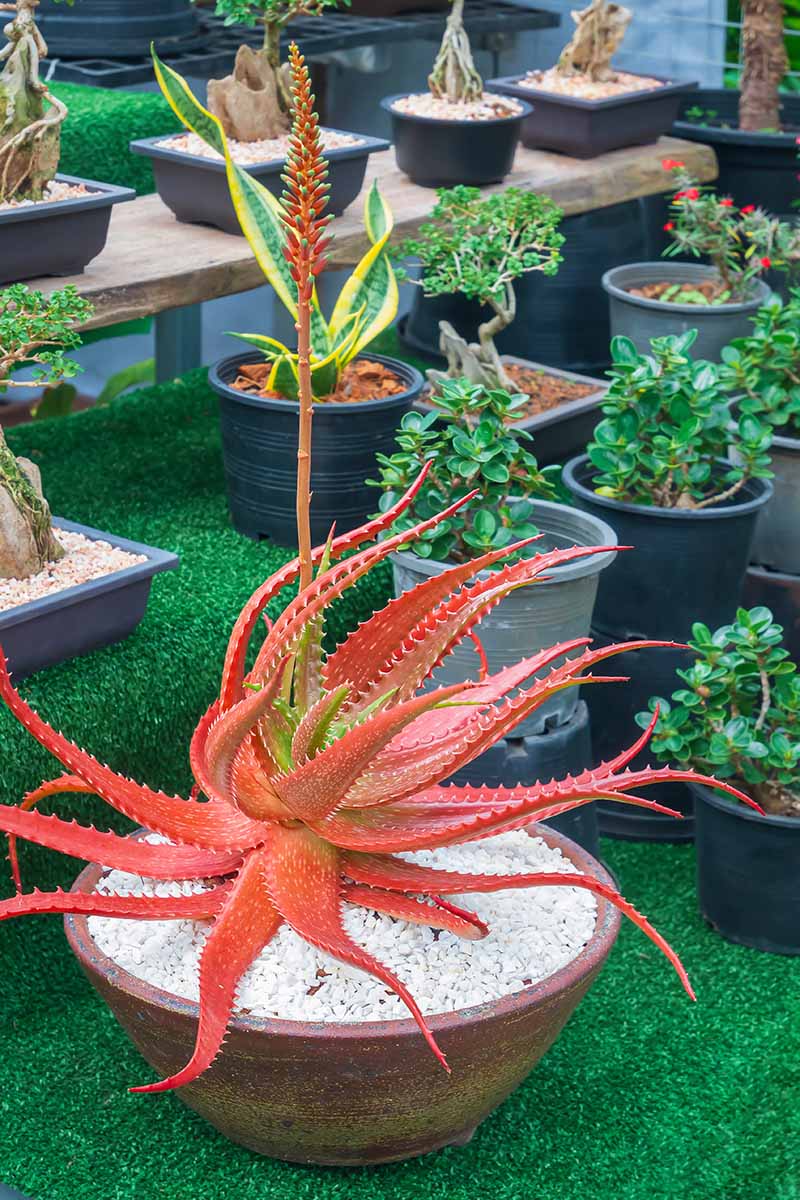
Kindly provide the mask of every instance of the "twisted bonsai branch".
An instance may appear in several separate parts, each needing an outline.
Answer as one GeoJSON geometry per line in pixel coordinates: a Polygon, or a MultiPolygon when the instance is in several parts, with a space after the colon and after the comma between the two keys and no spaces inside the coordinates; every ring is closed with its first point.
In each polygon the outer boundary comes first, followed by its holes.
{"type": "Polygon", "coordinates": [[[451,0],[452,6],[449,14],[443,39],[428,79],[429,90],[434,97],[445,99],[452,103],[481,100],[483,93],[483,81],[475,66],[468,36],[463,24],[464,0],[451,0]]]}

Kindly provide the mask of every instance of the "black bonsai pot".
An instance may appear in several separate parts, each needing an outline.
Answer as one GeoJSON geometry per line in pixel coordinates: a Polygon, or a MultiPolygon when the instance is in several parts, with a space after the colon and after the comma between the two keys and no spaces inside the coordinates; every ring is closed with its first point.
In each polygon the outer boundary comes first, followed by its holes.
{"type": "Polygon", "coordinates": [[[79,533],[92,540],[102,540],[133,555],[146,557],[146,561],[0,612],[0,642],[12,673],[17,680],[33,672],[124,639],[131,634],[144,616],[153,577],[156,573],[176,568],[179,564],[177,555],[59,518],[53,518],[56,529],[79,533]]]}
{"type": "Polygon", "coordinates": [[[702,916],[727,940],[767,952],[790,955],[800,955],[800,819],[787,816],[762,815],[716,791],[691,784],[695,805],[698,898],[702,916]]]}
{"type": "Polygon", "coordinates": [[[400,112],[392,106],[407,93],[385,97],[381,102],[382,108],[389,113],[392,124],[392,135],[398,167],[417,185],[432,188],[462,185],[481,186],[502,181],[511,172],[524,118],[531,112],[530,105],[522,101],[518,114],[486,120],[445,120],[400,112]]]}
{"type": "Polygon", "coordinates": [[[680,114],[673,127],[674,136],[712,146],[717,157],[720,172],[715,187],[721,195],[730,195],[739,206],[754,203],[777,215],[797,217],[794,205],[798,195],[797,173],[798,169],[796,137],[800,123],[800,96],[783,95],[781,99],[781,117],[787,132],[746,132],[738,128],[739,91],[731,89],[713,89],[699,88],[682,97],[680,114]],[[694,121],[685,115],[690,109],[700,109],[704,115],[694,121]]]}
{"type": "Polygon", "coordinates": [[[88,263],[102,251],[107,239],[112,205],[135,198],[135,192],[129,188],[58,174],[56,180],[72,184],[85,184],[91,195],[70,199],[21,205],[0,211],[0,285],[41,276],[63,276],[81,274],[88,263]]]}
{"type": "Polygon", "coordinates": [[[742,604],[748,608],[762,605],[770,609],[776,622],[782,626],[784,631],[783,644],[794,661],[800,665],[800,574],[791,574],[751,564],[747,570],[743,587],[742,604]]]}
{"type": "Polygon", "coordinates": [[[183,0],[83,0],[73,8],[54,0],[40,0],[37,22],[47,43],[50,57],[134,57],[148,54],[154,41],[158,52],[169,52],[187,44],[198,31],[197,15],[192,5],[183,0]]]}
{"type": "MultiPolygon", "coordinates": [[[[164,135],[131,141],[130,151],[151,158],[158,195],[181,222],[207,224],[237,236],[242,233],[228,187],[225,164],[221,158],[211,159],[158,145],[177,135],[164,135]]],[[[385,140],[358,134],[359,144],[326,150],[325,157],[328,162],[329,212],[339,216],[361,192],[369,154],[389,148],[389,143],[385,140]]],[[[283,188],[282,174],[285,169],[285,159],[280,159],[258,164],[242,164],[243,168],[279,198],[283,188]]]]}
{"type": "MultiPolygon", "coordinates": [[[[211,367],[208,380],[219,397],[224,466],[232,522],[237,531],[252,538],[267,537],[282,545],[296,545],[295,507],[299,404],[293,400],[259,398],[231,387],[242,364],[264,361],[261,353],[240,351],[211,367]]],[[[404,414],[411,408],[423,386],[422,376],[413,367],[394,359],[370,353],[360,356],[388,367],[407,385],[401,394],[367,401],[315,403],[312,429],[311,526],[314,543],[324,542],[334,521],[339,534],[363,524],[377,508],[377,492],[364,481],[378,476],[377,454],[394,452],[396,432],[404,414]]]]}
{"type": "MultiPolygon", "coordinates": [[[[619,501],[596,495],[592,486],[594,469],[586,455],[571,460],[564,468],[564,481],[576,505],[610,523],[622,545],[635,548],[620,554],[600,578],[592,625],[598,644],[643,639],[687,642],[694,621],[702,621],[713,629],[732,620],[737,607],[759,513],[773,494],[769,480],[751,479],[730,502],[703,509],[665,509],[619,501]]],[[[652,695],[669,695],[674,690],[676,670],[686,667],[692,659],[689,650],[654,649],[623,654],[596,669],[598,673],[629,676],[629,683],[612,685],[619,690],[610,698],[607,689],[593,686],[585,693],[592,717],[595,758],[606,759],[635,738],[635,713],[645,710],[652,695]]],[[[692,835],[691,821],[676,821],[610,802],[599,804],[601,831],[617,836],[655,840],[684,840],[692,835]]],[[[691,814],[691,805],[682,787],[658,789],[658,800],[691,814]]],[[[650,761],[646,751],[641,763],[650,761]]]]}
{"type": "Polygon", "coordinates": [[[750,281],[750,298],[743,302],[705,305],[674,302],[632,295],[629,289],[655,283],[698,284],[717,277],[713,267],[694,263],[656,261],[633,263],[613,268],[602,276],[602,285],[609,298],[611,336],[622,335],[632,339],[640,353],[649,353],[651,338],[683,333],[696,328],[698,332],[692,351],[694,358],[719,361],[722,348],[735,338],[750,335],[754,315],[769,299],[770,289],[762,280],[756,279],[750,281]]]}
{"type": "Polygon", "coordinates": [[[491,79],[487,86],[493,90],[527,102],[533,106],[523,123],[522,142],[525,147],[557,151],[581,159],[591,158],[626,146],[653,142],[669,130],[677,115],[682,98],[695,86],[695,81],[678,83],[665,79],[661,79],[662,86],[596,100],[589,100],[551,92],[523,84],[525,75],[491,79]]]}

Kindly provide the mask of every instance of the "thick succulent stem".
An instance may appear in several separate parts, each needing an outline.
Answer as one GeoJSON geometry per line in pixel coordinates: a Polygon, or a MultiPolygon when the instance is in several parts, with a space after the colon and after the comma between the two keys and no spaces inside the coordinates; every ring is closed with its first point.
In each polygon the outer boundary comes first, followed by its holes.
{"type": "Polygon", "coordinates": [[[52,95],[39,77],[39,62],[47,53],[47,47],[35,23],[35,10],[40,0],[16,0],[15,16],[3,29],[8,44],[0,52],[0,59],[4,64],[0,79],[0,201],[18,198],[40,200],[45,187],[53,178],[57,170],[60,150],[60,127],[67,114],[67,108],[52,95]]]}
{"type": "Polygon", "coordinates": [[[780,106],[779,89],[781,81],[788,68],[788,58],[785,46],[783,28],[784,7],[781,0],[742,0],[742,46],[744,67],[741,82],[741,92],[739,108],[739,128],[746,131],[775,130],[780,128],[780,106]]]}
{"type": "Polygon", "coordinates": [[[210,80],[208,87],[208,105],[210,110],[222,123],[226,136],[241,142],[250,142],[277,138],[287,133],[290,127],[291,94],[287,74],[287,66],[280,63],[280,25],[273,20],[265,21],[263,47],[257,50],[245,45],[239,47],[232,74],[220,80],[210,80]]]}
{"type": "Polygon", "coordinates": [[[516,298],[513,286],[509,282],[505,287],[501,298],[493,297],[489,302],[495,314],[478,328],[478,343],[469,343],[446,321],[440,322],[440,350],[447,360],[446,372],[431,370],[427,372],[428,379],[435,385],[447,379],[466,378],[472,383],[481,385],[489,389],[515,390],[515,385],[505,370],[494,339],[513,322],[516,314],[516,298]]]}
{"type": "Polygon", "coordinates": [[[448,19],[444,36],[428,81],[430,91],[433,96],[453,102],[479,100],[483,93],[483,81],[474,64],[469,39],[463,24],[464,0],[452,0],[452,6],[448,19]]]}
{"type": "Polygon", "coordinates": [[[629,9],[608,0],[592,0],[586,9],[571,13],[576,26],[573,36],[562,52],[556,69],[562,76],[585,75],[593,81],[605,81],[614,79],[615,73],[611,65],[611,59],[621,43],[633,14],[629,9]]]}
{"type": "Polygon", "coordinates": [[[50,510],[38,487],[38,473],[32,464],[18,461],[8,446],[0,428],[0,525],[0,578],[25,578],[40,571],[50,562],[56,561],[63,556],[64,550],[53,535],[50,510]]]}

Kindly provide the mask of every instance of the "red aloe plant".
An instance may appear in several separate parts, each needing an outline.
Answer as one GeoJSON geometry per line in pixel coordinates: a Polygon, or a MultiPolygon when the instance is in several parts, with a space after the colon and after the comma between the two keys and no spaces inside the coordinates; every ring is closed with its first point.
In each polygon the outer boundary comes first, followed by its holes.
{"type": "MultiPolygon", "coordinates": [[[[616,759],[562,781],[507,788],[442,787],[440,781],[489,747],[560,688],[603,681],[590,668],[619,652],[665,643],[634,642],[591,651],[585,638],[555,646],[478,681],[421,692],[432,671],[502,598],[560,563],[608,549],[579,547],[539,554],[486,572],[528,544],[520,542],[434,576],[369,618],[328,656],[323,651],[323,622],[329,605],[398,547],[445,520],[471,496],[400,534],[390,535],[391,525],[413,500],[424,479],[424,471],[402,499],[381,517],[290,562],[256,590],[235,624],[224,664],[220,693],[194,731],[189,754],[196,787],[189,799],[166,795],[118,775],[45,723],[14,690],[0,652],[0,696],[34,737],[60,760],[67,772],[27,795],[20,806],[0,806],[0,829],[9,835],[18,896],[0,903],[0,919],[45,911],[145,919],[214,918],[201,958],[198,1033],[192,1058],[175,1076],[133,1091],[160,1092],[192,1082],[219,1054],[242,974],[284,922],[315,947],[384,981],[403,1000],[442,1065],[448,1066],[412,996],[398,978],[348,937],[342,918],[343,900],[469,938],[484,937],[488,929],[475,915],[445,900],[449,895],[542,885],[580,887],[608,899],[641,928],[672,962],[690,996],[692,991],[678,958],[661,936],[617,892],[589,874],[540,873],[505,876],[460,873],[419,866],[397,856],[400,852],[477,840],[604,798],[671,813],[636,790],[659,781],[691,780],[721,787],[750,804],[736,789],[690,771],[667,768],[632,771],[628,764],[647,742],[653,726],[616,759]],[[206,892],[176,899],[55,892],[22,894],[14,842],[18,836],[79,858],[151,878],[206,880],[206,892]],[[95,830],[34,811],[39,799],[75,790],[96,795],[169,843],[153,844],[95,830]],[[266,606],[284,587],[317,570],[269,629],[249,673],[245,668],[247,649],[266,606]],[[577,656],[540,674],[567,652],[577,656]]],[[[303,61],[292,48],[297,110],[294,150],[288,169],[286,212],[298,232],[290,242],[301,295],[320,263],[324,177],[303,61]]],[[[298,518],[307,519],[308,493],[298,489],[298,518]]],[[[310,423],[305,423],[300,448],[309,451],[310,423]]]]}

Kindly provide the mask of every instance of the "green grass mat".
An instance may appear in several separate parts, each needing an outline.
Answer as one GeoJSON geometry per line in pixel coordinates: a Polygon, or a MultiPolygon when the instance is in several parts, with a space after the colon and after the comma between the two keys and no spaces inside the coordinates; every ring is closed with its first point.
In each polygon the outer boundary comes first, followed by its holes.
{"type": "MultiPolygon", "coordinates": [[[[4,1028],[0,1061],[0,1179],[36,1200],[497,1200],[797,1200],[800,1195],[800,962],[729,946],[703,926],[695,907],[692,848],[607,843],[604,850],[626,893],[679,948],[697,989],[700,1003],[691,1006],[666,962],[638,931],[626,926],[604,973],[531,1080],[480,1128],[471,1144],[410,1163],[366,1170],[300,1168],[260,1158],[227,1142],[171,1096],[134,1097],[125,1088],[152,1077],[67,953],[58,918],[38,917],[0,925],[0,1012],[4,1028]]],[[[156,579],[145,622],[128,642],[45,672],[23,684],[23,691],[48,719],[118,769],[165,788],[188,788],[187,738],[217,684],[222,649],[240,604],[285,552],[240,538],[228,527],[213,401],[200,374],[123,399],[110,409],[14,431],[10,441],[39,462],[55,512],[180,552],[181,570],[156,579]]],[[[54,771],[53,761],[0,712],[0,801],[12,802],[54,771]]],[[[27,847],[22,865],[29,883],[68,885],[79,864],[27,847]]],[[[339,613],[340,628],[381,598],[386,576],[339,613]]],[[[109,824],[108,811],[77,798],[65,798],[58,811],[109,824]]]]}
{"type": "Polygon", "coordinates": [[[53,92],[69,107],[69,115],[62,128],[62,148],[59,168],[63,173],[134,188],[140,195],[155,191],[150,160],[132,154],[128,148],[130,140],[172,132],[181,126],[160,93],[129,92],[64,83],[53,85],[53,92]]]}

